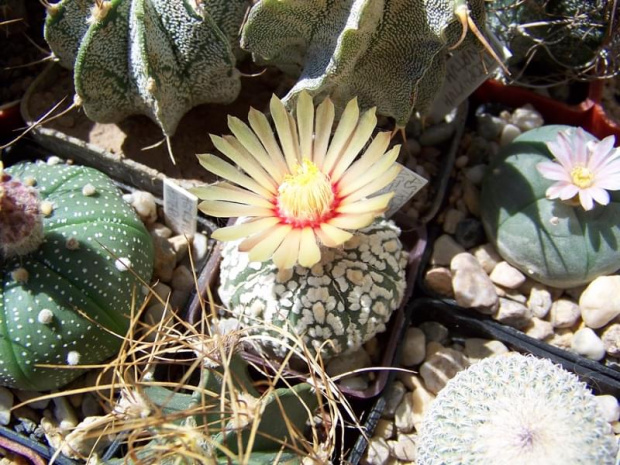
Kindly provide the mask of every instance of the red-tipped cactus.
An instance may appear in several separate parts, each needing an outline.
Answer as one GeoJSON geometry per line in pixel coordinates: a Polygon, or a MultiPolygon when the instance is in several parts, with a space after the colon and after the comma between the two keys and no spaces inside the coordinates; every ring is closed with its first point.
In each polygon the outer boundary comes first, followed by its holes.
{"type": "Polygon", "coordinates": [[[129,324],[129,314],[135,298],[140,295],[140,279],[149,280],[152,272],[153,248],[149,233],[129,205],[123,201],[119,189],[103,174],[90,168],[76,166],[23,163],[0,172],[0,385],[33,390],[45,390],[62,386],[83,372],[73,366],[102,362],[118,350],[129,324]],[[60,367],[46,367],[41,365],[56,365],[60,367]]]}

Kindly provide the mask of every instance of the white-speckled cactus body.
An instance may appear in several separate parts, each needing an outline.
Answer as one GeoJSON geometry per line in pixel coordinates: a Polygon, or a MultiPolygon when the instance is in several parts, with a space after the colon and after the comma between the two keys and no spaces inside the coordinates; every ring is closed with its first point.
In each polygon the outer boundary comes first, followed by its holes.
{"type": "MultiPolygon", "coordinates": [[[[400,305],[406,287],[405,272],[407,256],[399,239],[400,230],[390,221],[382,220],[358,231],[341,249],[323,249],[321,261],[310,269],[298,265],[291,269],[278,271],[272,261],[260,262],[249,262],[247,254],[239,251],[236,241],[223,244],[219,293],[222,302],[243,325],[251,328],[260,323],[261,328],[273,325],[303,337],[306,344],[314,350],[322,349],[321,354],[325,358],[357,349],[376,334],[383,331],[393,311],[400,305]]],[[[267,341],[261,342],[267,350],[281,357],[285,356],[287,349],[267,341]]],[[[274,330],[271,335],[282,339],[274,330]]]]}
{"type": "Polygon", "coordinates": [[[91,168],[65,165],[48,165],[44,163],[22,163],[5,170],[0,191],[0,259],[0,385],[38,391],[56,388],[76,378],[83,370],[58,367],[41,367],[37,365],[84,365],[100,363],[117,351],[127,330],[132,306],[142,297],[140,279],[150,281],[153,264],[153,247],[150,235],[133,210],[122,198],[121,193],[107,176],[91,168]]]}
{"type": "Polygon", "coordinates": [[[240,90],[239,74],[235,67],[235,58],[232,47],[234,23],[241,24],[247,1],[210,2],[153,0],[63,0],[49,7],[45,27],[45,37],[55,56],[63,66],[74,69],[74,79],[76,94],[88,117],[99,122],[116,122],[132,114],[145,114],[159,125],[167,137],[173,135],[182,116],[194,106],[205,103],[229,103],[236,98],[240,90]],[[221,21],[226,33],[221,30],[217,21],[221,21]]]}
{"type": "Polygon", "coordinates": [[[618,446],[612,430],[590,389],[573,374],[545,359],[512,353],[485,359],[458,373],[439,393],[426,412],[418,435],[416,463],[420,465],[460,464],[465,465],[494,464],[516,465],[525,464],[565,465],[614,465],[618,446]]]}
{"type": "MultiPolygon", "coordinates": [[[[379,114],[393,117],[399,125],[405,125],[414,110],[424,113],[428,111],[444,80],[444,65],[451,47],[460,45],[464,28],[457,13],[457,8],[467,8],[468,15],[481,31],[484,27],[484,1],[478,0],[261,0],[252,8],[242,34],[241,46],[253,54],[254,60],[274,64],[289,73],[301,76],[284,101],[293,100],[303,89],[314,96],[329,96],[340,109],[353,97],[358,97],[361,107],[376,107],[379,114]]],[[[469,32],[466,40],[472,40],[469,32]]]]}

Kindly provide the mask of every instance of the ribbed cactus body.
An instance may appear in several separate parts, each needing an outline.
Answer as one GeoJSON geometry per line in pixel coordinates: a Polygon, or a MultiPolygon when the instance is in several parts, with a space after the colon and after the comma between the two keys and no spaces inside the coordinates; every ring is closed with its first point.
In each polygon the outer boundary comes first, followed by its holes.
{"type": "MultiPolygon", "coordinates": [[[[153,248],[149,233],[110,179],[98,171],[86,167],[24,163],[5,170],[15,181],[35,182],[33,190],[41,203],[43,234],[36,249],[23,255],[13,253],[12,236],[3,233],[3,252],[0,281],[0,384],[30,390],[46,390],[61,386],[81,374],[83,370],[38,367],[39,364],[60,365],[92,364],[101,362],[117,351],[127,330],[132,304],[142,297],[139,278],[148,281],[152,274],[153,248]]],[[[8,187],[3,194],[4,201],[0,215],[11,214],[8,187]]]]}
{"type": "MultiPolygon", "coordinates": [[[[250,328],[260,322],[262,327],[272,325],[301,336],[309,347],[320,351],[324,357],[357,349],[376,334],[385,330],[388,319],[401,302],[406,285],[405,278],[406,255],[398,238],[400,231],[393,223],[382,220],[359,231],[340,249],[323,249],[321,262],[311,268],[297,266],[289,270],[278,270],[272,261],[250,263],[246,254],[238,251],[236,242],[226,243],[222,251],[219,294],[226,307],[246,326],[250,328]]],[[[280,357],[286,354],[285,348],[267,340],[260,343],[280,357]]],[[[281,340],[277,332],[273,330],[272,335],[281,340]]]]}
{"type": "Polygon", "coordinates": [[[523,133],[501,151],[491,165],[483,182],[481,193],[481,216],[487,235],[504,259],[521,270],[528,276],[547,285],[564,288],[586,284],[598,276],[611,273],[620,268],[620,232],[617,227],[620,216],[620,192],[610,191],[610,203],[604,207],[600,206],[588,211],[567,204],[559,200],[548,200],[544,194],[553,181],[544,178],[536,169],[536,165],[551,158],[546,142],[555,140],[559,132],[568,129],[568,126],[549,125],[523,133]]]}
{"type": "Polygon", "coordinates": [[[104,0],[99,7],[94,0],[63,0],[49,8],[45,26],[45,38],[62,66],[73,68],[76,93],[88,117],[99,122],[116,122],[132,114],[145,114],[158,123],[167,137],[173,135],[182,116],[191,108],[202,103],[228,103],[236,98],[240,90],[239,74],[235,67],[235,58],[232,48],[234,23],[241,24],[247,1],[208,2],[203,6],[200,2],[156,0],[104,0]],[[217,22],[221,22],[224,33],[217,22]]]}
{"type": "Polygon", "coordinates": [[[459,44],[463,28],[455,13],[457,6],[466,4],[475,23],[483,30],[484,20],[484,2],[480,0],[461,1],[447,0],[283,0],[261,0],[252,8],[242,34],[241,46],[253,54],[254,59],[276,65],[285,71],[300,76],[298,82],[284,99],[294,99],[303,89],[314,96],[330,96],[339,108],[355,96],[363,107],[377,107],[377,113],[395,118],[397,124],[404,125],[409,119],[414,109],[423,113],[428,111],[444,80],[444,66],[450,47],[459,44]]]}
{"type": "Polygon", "coordinates": [[[515,353],[485,359],[460,372],[441,390],[425,415],[419,435],[416,463],[420,465],[458,464],[464,465],[497,464],[514,465],[523,464],[570,465],[613,465],[618,447],[610,425],[606,420],[590,390],[574,375],[549,361],[515,353]]]}

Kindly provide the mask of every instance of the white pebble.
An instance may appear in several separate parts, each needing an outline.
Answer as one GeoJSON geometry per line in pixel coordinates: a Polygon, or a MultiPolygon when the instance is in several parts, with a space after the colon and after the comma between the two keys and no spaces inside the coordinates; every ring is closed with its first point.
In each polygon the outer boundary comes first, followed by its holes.
{"type": "Polygon", "coordinates": [[[578,354],[593,360],[598,361],[604,358],[606,351],[603,342],[593,330],[587,327],[579,330],[575,333],[572,340],[571,349],[578,354]]]}
{"type": "Polygon", "coordinates": [[[465,345],[464,352],[470,360],[472,362],[478,361],[489,357],[501,355],[506,353],[510,350],[501,342],[496,340],[491,340],[480,338],[469,338],[465,340],[465,345]]]}
{"type": "Polygon", "coordinates": [[[619,421],[620,417],[620,406],[617,398],[611,395],[597,395],[595,399],[604,418],[610,423],[614,422],[619,421]]]}
{"type": "Polygon", "coordinates": [[[542,319],[548,314],[552,304],[552,300],[551,293],[546,288],[541,285],[533,285],[530,291],[527,303],[528,308],[532,311],[533,316],[542,319]]]}
{"type": "Polygon", "coordinates": [[[395,413],[395,424],[398,431],[404,433],[408,433],[414,430],[415,426],[413,422],[413,400],[411,392],[407,392],[404,396],[395,413]]]}
{"type": "Polygon", "coordinates": [[[369,441],[364,457],[361,460],[361,465],[386,465],[390,458],[390,451],[385,439],[376,437],[372,437],[369,441]]]}
{"type": "Polygon", "coordinates": [[[144,223],[151,224],[157,220],[157,207],[155,198],[151,193],[144,191],[134,191],[131,195],[123,196],[124,199],[130,203],[144,223]]]}
{"type": "Polygon", "coordinates": [[[402,356],[401,361],[402,365],[407,367],[419,364],[424,361],[426,350],[426,338],[424,333],[421,329],[414,327],[409,327],[406,332],[401,350],[402,356]]]}
{"type": "Polygon", "coordinates": [[[4,387],[0,386],[0,424],[5,426],[9,424],[11,417],[11,410],[13,406],[14,401],[14,397],[12,392],[8,389],[4,387]]]}
{"type": "Polygon", "coordinates": [[[480,264],[486,273],[491,273],[497,264],[503,260],[496,250],[491,244],[487,243],[474,248],[471,252],[480,264]]]}
{"type": "Polygon", "coordinates": [[[495,266],[490,274],[490,279],[495,283],[509,289],[516,289],[524,283],[526,278],[521,272],[505,261],[501,261],[495,266]]]}
{"type": "Polygon", "coordinates": [[[620,276],[615,275],[613,276],[605,276],[599,277],[592,281],[583,292],[579,300],[579,306],[581,309],[581,315],[586,325],[591,328],[597,329],[604,326],[620,314],[620,276]]]}
{"type": "Polygon", "coordinates": [[[449,265],[454,257],[455,256],[460,253],[465,252],[465,249],[459,244],[448,234],[444,234],[437,238],[433,247],[433,252],[431,258],[431,264],[445,266],[449,265]]]}
{"type": "Polygon", "coordinates": [[[206,258],[208,250],[208,241],[207,236],[201,233],[195,233],[192,242],[192,258],[195,264],[199,264],[206,258]]]}
{"type": "Polygon", "coordinates": [[[505,146],[512,142],[515,138],[521,134],[521,130],[516,126],[512,124],[506,124],[502,130],[500,138],[500,146],[505,146]]]}
{"type": "Polygon", "coordinates": [[[437,351],[422,364],[419,370],[420,376],[423,378],[426,389],[436,395],[446,384],[453,377],[459,372],[467,368],[470,364],[467,358],[461,352],[448,348],[444,348],[437,351]]]}
{"type": "Polygon", "coordinates": [[[558,299],[552,304],[548,318],[551,324],[556,328],[569,328],[575,325],[578,321],[580,319],[581,313],[580,307],[575,303],[567,299],[558,299]]]}
{"type": "Polygon", "coordinates": [[[51,156],[47,158],[46,163],[48,165],[53,166],[62,163],[62,160],[57,156],[51,156]]]}
{"type": "Polygon", "coordinates": [[[540,113],[534,109],[531,105],[525,105],[524,107],[516,109],[511,116],[511,120],[512,124],[516,125],[520,130],[524,132],[536,128],[540,127],[545,123],[540,113]]]}
{"type": "Polygon", "coordinates": [[[497,310],[499,302],[497,293],[495,287],[490,279],[473,255],[465,252],[457,255],[451,260],[452,284],[456,301],[458,305],[468,308],[475,308],[479,311],[486,314],[492,314],[497,310]]]}
{"type": "Polygon", "coordinates": [[[540,319],[536,317],[532,317],[532,318],[528,324],[524,329],[525,334],[535,339],[540,340],[544,340],[554,335],[553,325],[547,321],[540,319]]]}
{"type": "Polygon", "coordinates": [[[37,319],[39,323],[44,324],[50,324],[53,320],[54,316],[52,311],[48,309],[42,309],[38,314],[37,319]]]}
{"type": "Polygon", "coordinates": [[[76,427],[78,422],[77,416],[73,408],[66,397],[57,397],[53,399],[54,407],[54,415],[56,419],[61,430],[70,430],[76,427]]]}

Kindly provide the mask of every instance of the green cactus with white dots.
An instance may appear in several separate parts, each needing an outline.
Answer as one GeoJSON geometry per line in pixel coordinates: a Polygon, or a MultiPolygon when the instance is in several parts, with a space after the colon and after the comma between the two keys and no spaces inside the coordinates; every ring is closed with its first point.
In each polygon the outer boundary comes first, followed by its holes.
{"type": "Polygon", "coordinates": [[[0,385],[36,391],[52,389],[67,383],[82,373],[76,366],[100,363],[117,351],[128,328],[132,305],[141,294],[141,280],[150,281],[153,264],[153,248],[150,235],[131,207],[123,200],[120,191],[107,176],[91,168],[58,164],[54,165],[39,162],[18,164],[0,172],[0,385]],[[44,367],[40,365],[58,365],[53,367],[44,367]]]}
{"type": "Polygon", "coordinates": [[[240,90],[239,72],[235,68],[235,54],[240,54],[236,36],[247,6],[247,0],[222,0],[201,2],[186,0],[63,0],[48,7],[44,36],[61,65],[74,71],[76,99],[91,120],[106,123],[119,121],[129,115],[144,114],[157,123],[167,137],[172,136],[184,114],[196,105],[207,103],[229,103],[236,98],[240,90]]]}
{"type": "MultiPolygon", "coordinates": [[[[281,328],[287,332],[301,336],[308,347],[320,353],[324,359],[340,354],[356,350],[378,333],[384,331],[391,314],[401,303],[406,286],[405,271],[407,256],[399,239],[400,230],[389,220],[380,220],[359,231],[339,249],[324,248],[320,262],[310,269],[298,265],[289,270],[278,270],[273,261],[249,262],[247,254],[238,251],[238,242],[225,243],[222,250],[219,295],[223,303],[242,324],[250,328],[258,324],[261,331],[275,337],[277,342],[282,337],[275,331],[268,331],[269,326],[281,328]]],[[[268,337],[260,341],[261,349],[280,357],[286,356],[286,348],[268,337]]]]}
{"type": "Polygon", "coordinates": [[[358,98],[361,106],[367,108],[376,106],[379,114],[395,118],[397,125],[405,125],[414,110],[424,114],[428,111],[444,80],[446,58],[451,50],[469,40],[481,48],[489,46],[483,34],[485,17],[484,0],[260,0],[252,7],[242,33],[241,47],[251,52],[255,61],[276,65],[286,72],[299,77],[298,81],[285,97],[285,101],[293,100],[304,90],[314,96],[330,96],[336,105],[341,108],[354,97],[358,98]]]}
{"type": "MultiPolygon", "coordinates": [[[[545,144],[556,139],[560,131],[570,130],[574,132],[576,128],[560,125],[548,125],[523,133],[501,151],[491,164],[482,185],[481,194],[481,218],[487,235],[502,257],[530,277],[545,284],[561,288],[568,288],[588,283],[598,276],[612,273],[620,267],[620,232],[617,227],[620,216],[620,194],[616,191],[609,192],[611,200],[608,205],[588,211],[574,207],[563,202],[546,198],[546,190],[553,182],[543,177],[535,167],[539,163],[548,160],[553,156],[545,144]]],[[[586,134],[589,140],[596,140],[593,135],[586,134]]]]}

